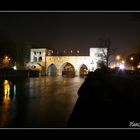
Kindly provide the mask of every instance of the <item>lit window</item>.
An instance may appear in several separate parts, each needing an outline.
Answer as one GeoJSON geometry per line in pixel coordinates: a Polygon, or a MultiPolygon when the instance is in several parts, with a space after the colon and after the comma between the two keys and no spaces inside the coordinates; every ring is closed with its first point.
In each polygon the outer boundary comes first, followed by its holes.
{"type": "Polygon", "coordinates": [[[96,53],[95,56],[98,57],[103,57],[103,54],[101,53],[96,53]]]}

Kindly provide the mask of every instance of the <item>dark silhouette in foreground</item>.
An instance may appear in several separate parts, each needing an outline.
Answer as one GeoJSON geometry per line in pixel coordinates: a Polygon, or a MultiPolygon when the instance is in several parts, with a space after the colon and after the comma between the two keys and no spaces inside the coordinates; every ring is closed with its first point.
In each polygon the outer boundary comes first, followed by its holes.
{"type": "Polygon", "coordinates": [[[101,70],[97,70],[94,72],[90,72],[85,79],[84,83],[81,86],[78,91],[79,98],[78,99],[75,105],[72,113],[68,121],[68,125],[66,126],[73,128],[129,128],[132,121],[139,122],[140,122],[140,117],[139,112],[140,108],[139,87],[140,82],[139,81],[130,79],[124,74],[126,76],[122,76],[122,73],[118,74],[114,72],[101,70]]]}

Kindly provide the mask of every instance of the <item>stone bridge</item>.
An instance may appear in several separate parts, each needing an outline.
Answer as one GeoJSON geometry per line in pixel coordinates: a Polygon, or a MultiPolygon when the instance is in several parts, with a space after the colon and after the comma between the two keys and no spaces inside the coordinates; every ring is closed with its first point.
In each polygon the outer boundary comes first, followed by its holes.
{"type": "Polygon", "coordinates": [[[50,55],[50,56],[46,54],[46,49],[31,49],[31,57],[30,61],[27,65],[27,68],[32,69],[37,69],[41,71],[42,71],[42,73],[49,75],[61,75],[70,74],[78,76],[80,75],[84,75],[88,73],[88,71],[93,71],[98,68],[97,63],[97,62],[101,60],[101,53],[103,56],[102,48],[90,48],[90,56],[54,56],[50,55]]]}

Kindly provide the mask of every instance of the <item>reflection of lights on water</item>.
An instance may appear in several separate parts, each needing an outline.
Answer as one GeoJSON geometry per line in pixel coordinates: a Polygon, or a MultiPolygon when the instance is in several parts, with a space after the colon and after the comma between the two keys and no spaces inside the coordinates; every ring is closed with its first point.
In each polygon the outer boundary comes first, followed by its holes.
{"type": "Polygon", "coordinates": [[[11,81],[5,80],[4,79],[2,86],[3,90],[3,94],[4,94],[1,106],[1,114],[0,118],[1,117],[0,121],[1,119],[0,123],[0,127],[4,127],[8,125],[6,124],[8,124],[11,117],[14,118],[15,118],[16,113],[15,110],[15,106],[16,90],[16,85],[12,85],[11,81]]]}
{"type": "Polygon", "coordinates": [[[6,80],[4,80],[3,84],[4,98],[4,99],[8,99],[13,98],[13,100],[15,100],[16,92],[16,85],[14,84],[13,86],[10,81],[6,80]],[[12,86],[12,87],[11,88],[11,86],[12,86]],[[10,94],[11,94],[11,95],[10,96],[10,94]]]}
{"type": "Polygon", "coordinates": [[[16,94],[16,85],[14,85],[14,94],[16,94]]]}
{"type": "Polygon", "coordinates": [[[4,80],[3,84],[4,94],[2,105],[1,110],[2,114],[1,115],[0,127],[4,127],[8,122],[9,121],[10,111],[9,112],[10,106],[10,102],[11,102],[10,98],[9,94],[10,96],[10,84],[8,80],[4,80]]]}
{"type": "Polygon", "coordinates": [[[14,91],[13,100],[15,100],[16,92],[16,85],[14,85],[14,91]]]}
{"type": "Polygon", "coordinates": [[[3,87],[4,85],[4,97],[8,97],[10,94],[10,84],[8,80],[4,80],[3,87]]]}
{"type": "Polygon", "coordinates": [[[63,82],[64,86],[67,82],[65,79],[63,82]]]}

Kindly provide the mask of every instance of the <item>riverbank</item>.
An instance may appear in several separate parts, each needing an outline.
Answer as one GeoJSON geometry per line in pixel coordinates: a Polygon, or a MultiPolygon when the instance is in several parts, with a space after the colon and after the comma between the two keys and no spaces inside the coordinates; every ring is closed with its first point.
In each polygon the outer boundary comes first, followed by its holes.
{"type": "Polygon", "coordinates": [[[15,77],[39,77],[40,73],[39,71],[34,71],[36,70],[32,71],[34,70],[20,70],[6,69],[1,69],[0,72],[0,78],[15,77]]]}

